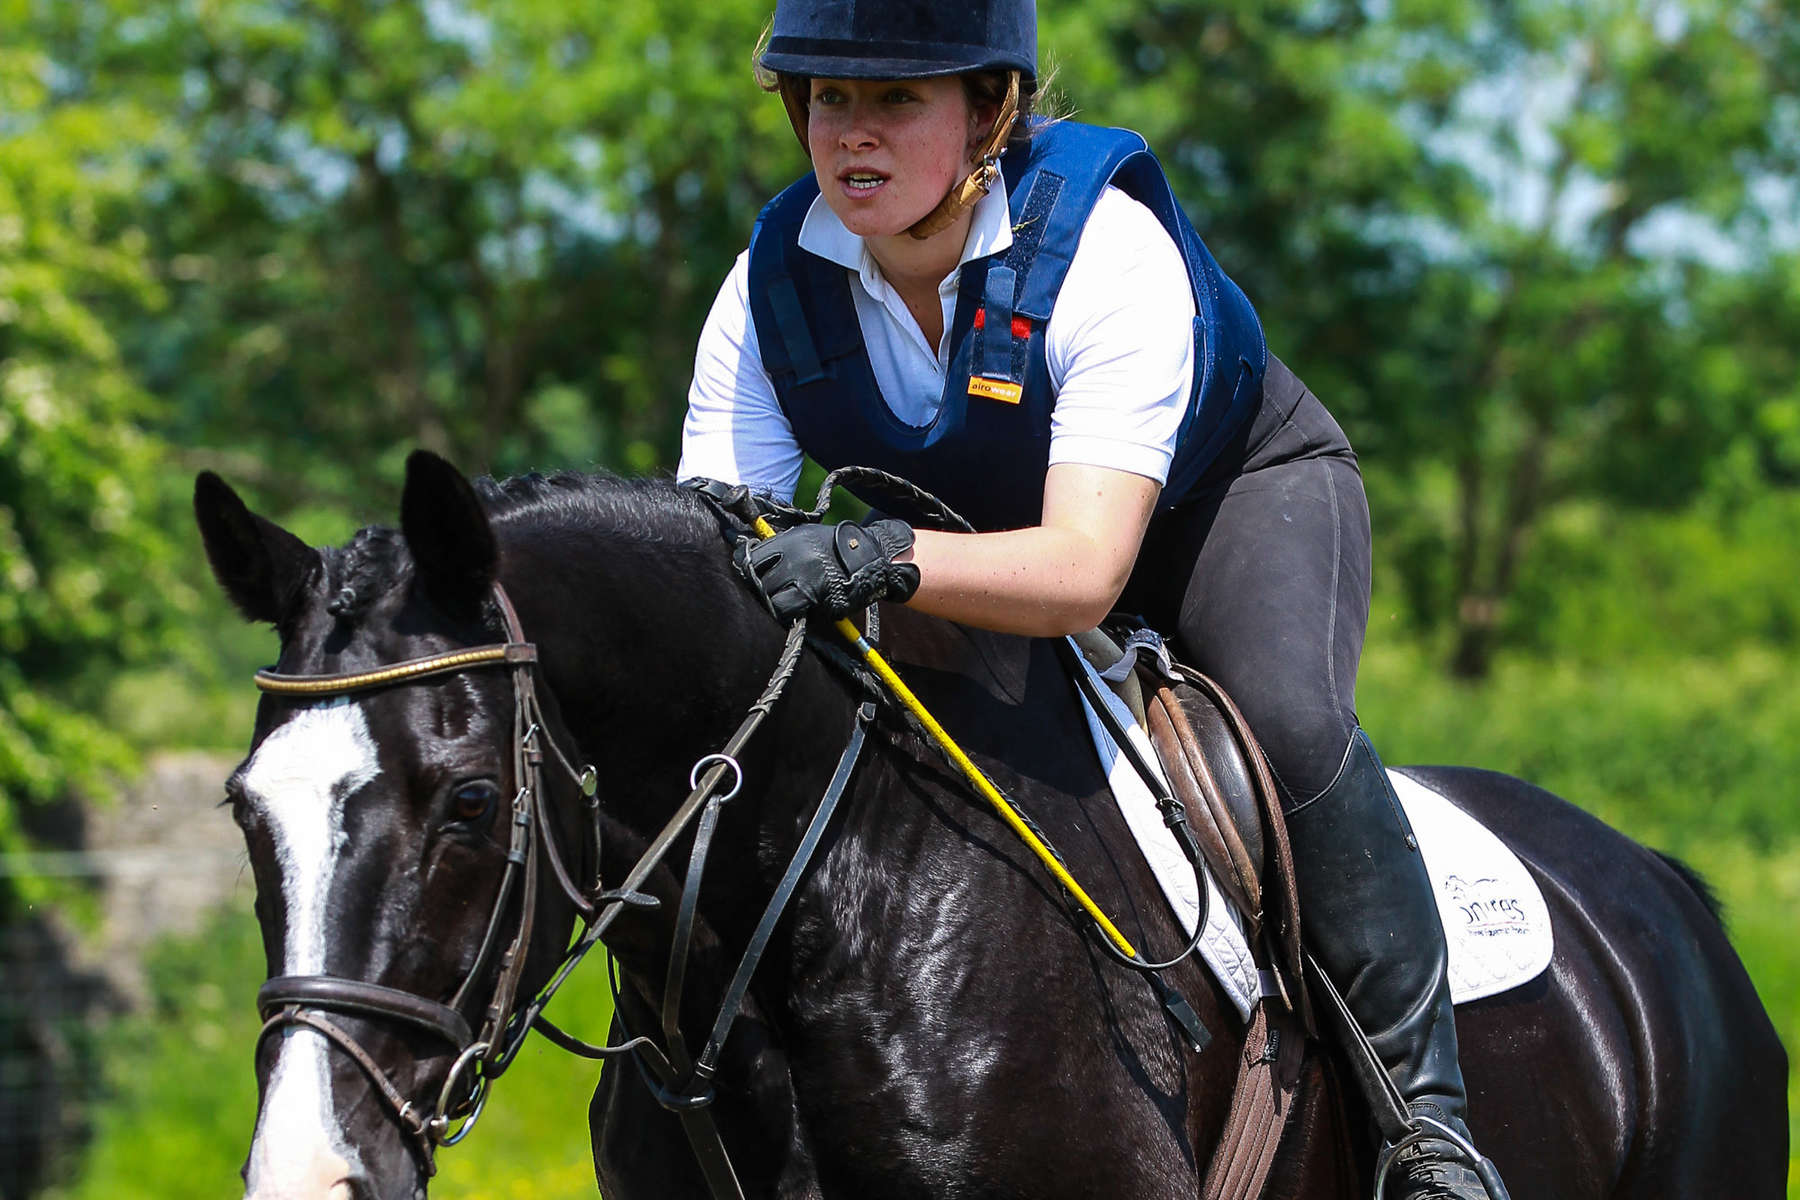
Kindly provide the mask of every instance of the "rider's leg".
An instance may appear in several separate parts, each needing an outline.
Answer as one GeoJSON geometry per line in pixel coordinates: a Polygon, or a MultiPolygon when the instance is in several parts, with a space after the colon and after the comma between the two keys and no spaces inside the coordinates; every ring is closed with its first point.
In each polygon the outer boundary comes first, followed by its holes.
{"type": "MultiPolygon", "coordinates": [[[[1442,1121],[1467,1139],[1466,1098],[1446,970],[1444,937],[1433,891],[1421,856],[1381,763],[1360,729],[1349,742],[1339,774],[1323,792],[1288,811],[1287,820],[1309,948],[1338,989],[1413,1113],[1442,1121]]],[[[1399,1200],[1474,1200],[1488,1195],[1478,1176],[1443,1142],[1427,1142],[1405,1152],[1396,1163],[1385,1195],[1399,1200]]]]}
{"type": "MultiPolygon", "coordinates": [[[[1218,681],[1241,706],[1269,757],[1289,809],[1305,928],[1314,953],[1346,997],[1409,1101],[1461,1120],[1464,1095],[1443,971],[1445,951],[1434,899],[1378,761],[1356,723],[1353,690],[1369,613],[1370,541],[1367,505],[1354,457],[1337,425],[1291,372],[1272,359],[1264,402],[1238,463],[1227,465],[1211,490],[1153,523],[1121,607],[1146,614],[1154,625],[1175,629],[1183,658],[1218,681]]],[[[1477,1200],[1485,1195],[1477,1180],[1451,1181],[1435,1192],[1400,1183],[1403,1175],[1457,1174],[1458,1168],[1443,1165],[1442,1148],[1429,1146],[1397,1167],[1387,1195],[1408,1200],[1436,1197],[1477,1200]]]]}

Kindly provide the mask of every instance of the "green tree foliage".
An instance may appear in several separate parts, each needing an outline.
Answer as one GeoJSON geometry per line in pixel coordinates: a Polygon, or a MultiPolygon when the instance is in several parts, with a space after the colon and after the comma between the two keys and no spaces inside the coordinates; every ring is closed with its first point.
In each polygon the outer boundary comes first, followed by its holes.
{"type": "MultiPolygon", "coordinates": [[[[1706,308],[1715,337],[1698,349],[1695,372],[1705,399],[1718,395],[1748,396],[1748,419],[1731,427],[1725,453],[1705,465],[1715,491],[1735,508],[1767,482],[1790,490],[1800,485],[1800,333],[1800,221],[1789,223],[1784,252],[1766,256],[1759,270],[1713,282],[1706,294],[1706,308]]],[[[1800,103],[1791,114],[1800,133],[1800,103]]]]}
{"type": "MultiPolygon", "coordinates": [[[[30,809],[64,798],[72,786],[100,795],[107,770],[125,762],[125,749],[92,714],[113,671],[161,655],[172,620],[192,591],[178,578],[153,426],[156,408],[122,356],[113,329],[126,315],[148,313],[162,294],[142,262],[147,238],[137,221],[136,199],[145,179],[124,148],[154,144],[160,132],[155,117],[128,104],[91,103],[61,94],[54,64],[41,49],[9,38],[0,48],[0,852],[19,848],[30,809]]],[[[27,28],[19,3],[0,3],[0,28],[27,28]]]]}
{"type": "MultiPolygon", "coordinates": [[[[1800,12],[1793,0],[1518,0],[1045,0],[1041,43],[1077,116],[1143,130],[1217,256],[1257,301],[1273,343],[1344,421],[1363,457],[1385,566],[1368,706],[1397,749],[1537,774],[1630,824],[1706,846],[1683,815],[1714,778],[1746,780],[1716,814],[1791,896],[1793,844],[1769,819],[1800,625],[1790,581],[1800,467],[1800,12]],[[1503,644],[1559,661],[1555,670],[1515,654],[1478,687],[1424,679],[1435,654],[1478,676],[1503,644]],[[1612,666],[1675,637],[1703,657],[1612,666]],[[1419,645],[1381,647],[1381,628],[1423,635],[1419,645]]],[[[226,657],[183,499],[197,466],[220,468],[274,514],[320,539],[389,513],[402,457],[424,444],[475,470],[598,465],[641,472],[672,462],[695,334],[762,201],[805,168],[780,104],[753,85],[749,59],[772,0],[0,0],[0,852],[18,848],[28,815],[76,790],[98,795],[131,750],[104,697],[175,707],[145,663],[226,657]]],[[[1784,1029],[1799,1019],[1791,957],[1780,959],[1784,1029]]]]}
{"type": "Polygon", "coordinates": [[[1755,419],[1786,427],[1788,408],[1770,405],[1755,372],[1731,367],[1728,348],[1749,338],[1771,347],[1793,344],[1793,308],[1751,309],[1734,280],[1746,274],[1781,292],[1764,269],[1773,232],[1794,230],[1792,180],[1800,152],[1800,126],[1791,100],[1800,66],[1800,14],[1783,5],[1482,3],[1477,0],[1414,0],[1386,5],[1196,0],[1125,8],[1092,4],[1054,10],[1046,41],[1064,49],[1064,83],[1092,116],[1141,127],[1169,165],[1205,234],[1262,308],[1275,345],[1343,418],[1377,479],[1377,524],[1396,551],[1419,624],[1455,626],[1454,669],[1471,676],[1485,671],[1526,551],[1547,512],[1584,498],[1673,507],[1693,498],[1755,419]]]}
{"type": "MultiPolygon", "coordinates": [[[[1042,43],[1079,115],[1144,130],[1221,258],[1258,301],[1277,346],[1343,417],[1373,474],[1383,545],[1403,575],[1416,627],[1451,629],[1457,671],[1481,674],[1500,635],[1516,636],[1519,566],[1548,513],[1589,498],[1674,507],[1712,484],[1749,423],[1785,419],[1716,348],[1756,336],[1773,349],[1788,339],[1792,309],[1746,310],[1743,278],[1766,280],[1772,229],[1792,228],[1776,183],[1793,175],[1800,138],[1793,104],[1800,17],[1781,5],[1493,3],[1489,0],[1413,0],[1392,4],[1173,0],[1152,5],[1044,5],[1042,43]]],[[[151,259],[171,301],[161,317],[126,330],[126,356],[170,411],[163,430],[192,461],[225,465],[284,504],[359,495],[412,445],[428,445],[478,469],[594,462],[642,471],[671,460],[694,333],[760,202],[802,167],[780,107],[751,83],[748,57],[768,7],[758,0],[569,6],[546,0],[211,0],[115,19],[109,0],[73,0],[54,7],[55,56],[98,89],[116,88],[167,114],[183,143],[150,159],[156,184],[140,197],[151,259]]]]}
{"type": "MultiPolygon", "coordinates": [[[[32,27],[18,2],[0,2],[0,222],[0,857],[34,845],[73,810],[73,795],[105,796],[113,773],[129,764],[130,748],[99,715],[100,701],[120,670],[161,657],[189,590],[178,572],[153,425],[156,408],[120,351],[113,329],[160,303],[160,290],[141,262],[147,238],[136,220],[136,197],[144,181],[130,148],[155,142],[159,122],[135,106],[76,97],[42,46],[15,33],[32,27]]],[[[56,1158],[51,1146],[79,1125],[78,1104],[92,1070],[88,1043],[70,1023],[47,1018],[38,1002],[49,986],[71,1010],[91,1002],[92,988],[73,989],[73,972],[35,959],[33,949],[53,944],[41,911],[29,911],[52,891],[46,881],[0,872],[0,974],[0,1106],[8,1133],[0,1160],[0,1194],[24,1196],[56,1158]]]]}
{"type": "Polygon", "coordinates": [[[641,471],[664,462],[675,437],[694,335],[763,198],[803,167],[778,105],[757,92],[749,66],[764,7],[752,0],[564,4],[543,0],[426,4],[356,0],[293,4],[247,2],[171,5],[116,29],[115,54],[132,65],[119,84],[159,98],[190,140],[185,154],[162,162],[147,206],[153,256],[172,296],[165,314],[130,333],[148,386],[171,400],[170,438],[288,501],[357,494],[415,444],[436,449],[475,469],[603,463],[641,471]]]}

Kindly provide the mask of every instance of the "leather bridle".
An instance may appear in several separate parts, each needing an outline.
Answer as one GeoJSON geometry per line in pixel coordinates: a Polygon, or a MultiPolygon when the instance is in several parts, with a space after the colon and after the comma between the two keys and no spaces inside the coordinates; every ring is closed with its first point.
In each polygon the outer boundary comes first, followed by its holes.
{"type": "Polygon", "coordinates": [[[455,994],[446,1002],[373,983],[327,975],[281,976],[269,979],[258,992],[258,1008],[265,1021],[257,1045],[278,1029],[297,1024],[320,1033],[358,1063],[418,1151],[428,1175],[435,1170],[434,1147],[460,1142],[478,1118],[488,1085],[510,1063],[530,1026],[514,1020],[518,989],[531,943],[543,863],[585,920],[592,922],[602,895],[599,880],[600,822],[596,773],[590,765],[578,771],[547,731],[536,687],[536,647],[524,639],[515,611],[498,584],[493,593],[504,621],[506,642],[412,659],[365,672],[297,676],[259,670],[256,685],[271,694],[308,698],[338,697],[468,670],[502,666],[511,672],[515,704],[511,751],[515,781],[506,864],[479,951],[455,994]],[[457,1056],[434,1104],[424,1105],[406,1097],[354,1038],[323,1012],[383,1018],[434,1034],[457,1056]],[[546,807],[545,747],[556,764],[579,788],[590,815],[594,877],[590,886],[579,886],[571,876],[546,807]],[[499,977],[477,1031],[464,1015],[465,1006],[485,975],[499,945],[505,913],[516,890],[522,892],[519,923],[500,959],[499,977]],[[452,1132],[451,1123],[461,1117],[463,1124],[452,1132]]]}
{"type": "Polygon", "coordinates": [[[596,771],[590,764],[577,770],[549,730],[537,694],[537,647],[526,640],[505,590],[496,581],[492,592],[504,622],[505,642],[412,659],[364,672],[300,676],[259,670],[255,684],[266,693],[304,698],[332,698],[469,670],[504,667],[511,671],[515,703],[512,754],[516,784],[506,865],[480,949],[457,991],[447,1002],[369,982],[324,975],[271,977],[257,993],[263,1022],[256,1049],[275,1031],[295,1025],[315,1030],[357,1063],[409,1140],[427,1177],[435,1173],[435,1149],[466,1138],[480,1116],[492,1082],[506,1070],[533,1028],[567,1051],[593,1058],[633,1053],[656,1099],[680,1117],[710,1188],[720,1200],[742,1200],[742,1191],[710,1113],[711,1079],[757,964],[849,784],[875,705],[864,702],[830,783],[724,994],[705,1047],[690,1055],[675,1018],[679,1010],[702,872],[721,809],[743,786],[738,756],[793,677],[805,642],[805,623],[794,623],[769,683],[721,751],[701,757],[690,773],[691,792],[614,890],[603,890],[600,875],[602,825],[596,771]],[[595,1046],[563,1032],[543,1015],[544,1007],[623,910],[657,908],[659,901],[639,890],[694,818],[699,817],[680,902],[664,993],[665,1052],[644,1036],[614,1046],[595,1046]],[[433,1034],[456,1055],[432,1103],[407,1098],[370,1054],[327,1013],[379,1018],[433,1034]],[[584,924],[546,986],[521,1006],[518,992],[533,934],[540,881],[545,863],[584,924]],[[585,798],[591,836],[592,884],[577,885],[559,846],[546,804],[545,751],[585,798]],[[499,978],[477,1031],[465,1016],[465,1007],[493,960],[509,901],[521,888],[518,928],[499,959],[499,978]]]}

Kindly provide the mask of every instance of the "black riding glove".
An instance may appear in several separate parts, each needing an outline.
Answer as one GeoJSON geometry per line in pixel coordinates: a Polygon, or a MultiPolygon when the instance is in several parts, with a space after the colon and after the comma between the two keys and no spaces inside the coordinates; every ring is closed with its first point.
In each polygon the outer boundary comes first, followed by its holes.
{"type": "Polygon", "coordinates": [[[773,614],[784,623],[813,613],[834,619],[861,610],[880,598],[903,602],[916,592],[921,577],[913,563],[892,561],[914,544],[913,529],[903,521],[890,518],[873,521],[866,526],[848,522],[831,525],[806,524],[783,531],[765,540],[741,539],[735,555],[736,564],[762,596],[773,614]]]}

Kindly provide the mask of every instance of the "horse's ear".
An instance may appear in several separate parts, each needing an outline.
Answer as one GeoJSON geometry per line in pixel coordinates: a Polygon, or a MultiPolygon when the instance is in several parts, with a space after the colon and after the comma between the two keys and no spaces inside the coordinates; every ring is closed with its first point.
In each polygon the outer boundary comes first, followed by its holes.
{"type": "Polygon", "coordinates": [[[246,619],[280,625],[291,612],[317,559],[317,553],[298,537],[248,510],[234,490],[213,472],[203,471],[195,479],[194,512],[211,568],[220,585],[246,619]]]}
{"type": "Polygon", "coordinates": [[[488,519],[471,485],[453,465],[429,451],[416,451],[409,456],[401,507],[401,526],[416,566],[415,580],[433,602],[452,616],[477,618],[491,590],[497,569],[498,550],[488,519]]]}

